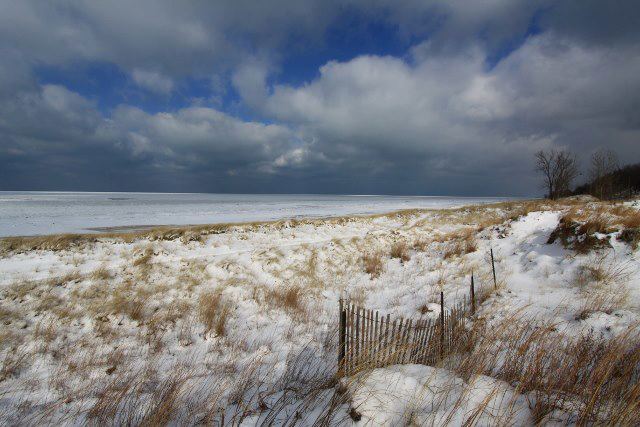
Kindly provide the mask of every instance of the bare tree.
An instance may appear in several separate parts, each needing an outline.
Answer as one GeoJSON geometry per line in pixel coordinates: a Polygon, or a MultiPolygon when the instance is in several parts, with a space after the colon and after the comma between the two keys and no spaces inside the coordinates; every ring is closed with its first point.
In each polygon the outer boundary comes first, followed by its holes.
{"type": "Polygon", "coordinates": [[[609,149],[600,149],[592,155],[591,159],[590,174],[590,187],[591,194],[601,199],[608,199],[614,196],[616,189],[616,179],[614,173],[620,169],[619,165],[618,158],[615,152],[609,149]]]}
{"type": "Polygon", "coordinates": [[[570,194],[570,187],[572,182],[578,174],[577,160],[575,156],[565,151],[557,151],[555,150],[543,151],[536,152],[536,170],[540,172],[543,176],[543,186],[547,192],[547,197],[554,199],[570,194]]]}

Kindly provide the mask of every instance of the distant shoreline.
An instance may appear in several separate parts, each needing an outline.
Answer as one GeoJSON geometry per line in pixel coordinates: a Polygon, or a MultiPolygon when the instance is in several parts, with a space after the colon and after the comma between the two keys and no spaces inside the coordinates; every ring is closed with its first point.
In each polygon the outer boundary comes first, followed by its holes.
{"type": "Polygon", "coordinates": [[[13,237],[32,237],[68,234],[92,234],[100,235],[118,233],[142,232],[157,228],[183,228],[232,223],[263,223],[291,219],[312,219],[374,215],[414,209],[437,209],[520,200],[516,198],[476,197],[451,198],[436,196],[380,196],[248,195],[139,194],[133,193],[120,193],[128,197],[113,197],[114,193],[84,193],[80,194],[36,193],[23,193],[5,193],[0,204],[0,238],[13,237]]]}

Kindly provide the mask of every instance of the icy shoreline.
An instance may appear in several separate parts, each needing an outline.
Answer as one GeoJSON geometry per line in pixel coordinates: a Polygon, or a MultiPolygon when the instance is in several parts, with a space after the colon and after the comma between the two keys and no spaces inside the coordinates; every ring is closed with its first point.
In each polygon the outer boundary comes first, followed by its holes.
{"type": "Polygon", "coordinates": [[[67,233],[88,233],[111,232],[116,229],[198,225],[247,222],[260,222],[289,219],[332,217],[348,215],[367,215],[406,209],[435,209],[508,200],[504,198],[485,198],[406,196],[342,196],[320,195],[261,195],[120,193],[79,193],[3,192],[0,196],[0,237],[15,236],[31,236],[67,233]]]}

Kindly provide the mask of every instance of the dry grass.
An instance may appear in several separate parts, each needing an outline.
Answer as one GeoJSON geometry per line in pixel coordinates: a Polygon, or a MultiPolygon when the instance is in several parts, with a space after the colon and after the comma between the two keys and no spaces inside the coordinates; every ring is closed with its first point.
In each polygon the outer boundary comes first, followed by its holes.
{"type": "Polygon", "coordinates": [[[465,229],[458,232],[450,233],[440,237],[439,240],[447,242],[447,246],[443,255],[444,259],[449,259],[456,256],[459,257],[469,253],[475,252],[477,249],[477,243],[474,229],[465,229]]]}
{"type": "Polygon", "coordinates": [[[263,295],[264,300],[270,307],[283,310],[291,315],[299,315],[305,313],[305,307],[303,303],[303,289],[300,285],[290,284],[289,285],[263,288],[263,295]]]}
{"type": "Polygon", "coordinates": [[[425,238],[419,238],[414,241],[414,242],[412,246],[413,249],[417,251],[424,252],[429,248],[429,246],[432,242],[429,240],[425,238]]]}
{"type": "Polygon", "coordinates": [[[598,313],[605,313],[609,315],[625,306],[629,298],[629,292],[625,287],[613,290],[594,290],[587,292],[575,318],[577,320],[585,320],[593,314],[598,313]]]}
{"type": "Polygon", "coordinates": [[[34,356],[24,348],[20,347],[21,348],[15,348],[11,351],[6,351],[0,362],[0,383],[11,377],[17,376],[22,368],[29,363],[29,362],[34,356]]]}
{"type": "Polygon", "coordinates": [[[201,322],[205,327],[205,333],[208,334],[212,332],[217,336],[226,336],[226,327],[229,316],[232,310],[230,303],[227,300],[223,299],[221,294],[217,293],[202,293],[198,300],[198,315],[201,322]]]}
{"type": "Polygon", "coordinates": [[[601,233],[605,234],[610,231],[610,222],[601,215],[591,217],[581,222],[575,212],[571,211],[560,218],[559,224],[551,234],[547,242],[549,244],[554,243],[558,238],[564,247],[574,250],[578,253],[583,254],[610,246],[609,240],[605,238],[601,239],[594,233],[601,233]]]}
{"type": "Polygon", "coordinates": [[[153,247],[151,246],[146,247],[141,253],[137,254],[133,263],[134,267],[144,268],[150,265],[154,254],[153,247]]]}
{"type": "Polygon", "coordinates": [[[618,260],[614,254],[606,253],[595,254],[583,261],[578,270],[576,278],[577,284],[582,287],[593,284],[610,286],[623,285],[627,284],[634,272],[635,266],[629,262],[618,260]]]}
{"type": "Polygon", "coordinates": [[[624,228],[618,236],[618,239],[630,245],[633,250],[636,250],[640,245],[640,228],[624,228]]]}
{"type": "Polygon", "coordinates": [[[65,234],[59,235],[44,236],[30,237],[11,237],[0,239],[0,253],[20,253],[32,250],[47,250],[56,251],[65,250],[70,248],[79,246],[81,244],[89,242],[95,242],[95,235],[65,234]]]}
{"type": "Polygon", "coordinates": [[[106,314],[121,315],[127,316],[128,318],[141,324],[145,321],[145,309],[151,290],[140,286],[135,286],[131,280],[126,280],[114,288],[108,301],[104,304],[97,307],[97,313],[106,312],[106,314]]]}
{"type": "Polygon", "coordinates": [[[382,253],[375,251],[377,252],[372,252],[362,255],[361,261],[363,264],[365,272],[370,275],[371,279],[377,278],[381,275],[384,270],[384,265],[382,253]]]}
{"type": "Polygon", "coordinates": [[[457,372],[465,379],[477,374],[486,374],[505,381],[515,387],[518,392],[528,396],[535,421],[544,424],[555,410],[566,412],[571,422],[576,424],[637,425],[640,421],[640,330],[636,327],[630,328],[627,333],[610,340],[594,340],[590,338],[568,338],[557,333],[555,326],[521,318],[515,316],[489,328],[477,323],[469,335],[472,350],[465,353],[462,359],[446,361],[444,366],[457,372]]]}
{"type": "Polygon", "coordinates": [[[624,307],[629,299],[629,290],[627,285],[633,273],[633,266],[625,262],[619,262],[609,254],[596,254],[588,259],[581,265],[576,274],[575,283],[581,290],[583,294],[583,302],[576,316],[576,320],[584,320],[594,313],[600,312],[608,314],[624,307]]]}
{"type": "Polygon", "coordinates": [[[609,203],[590,203],[572,207],[562,217],[558,226],[550,236],[549,244],[559,239],[565,247],[572,249],[579,253],[586,253],[611,246],[607,238],[598,238],[597,234],[604,235],[619,231],[618,239],[627,243],[635,250],[640,242],[640,212],[636,209],[609,203]]]}
{"type": "Polygon", "coordinates": [[[111,278],[112,276],[111,272],[105,267],[107,266],[103,266],[93,271],[90,276],[92,280],[99,281],[103,281],[111,278]]]}
{"type": "Polygon", "coordinates": [[[401,263],[409,261],[411,257],[409,251],[409,247],[406,241],[399,241],[394,243],[391,247],[390,254],[391,258],[395,258],[400,259],[401,263]]]}

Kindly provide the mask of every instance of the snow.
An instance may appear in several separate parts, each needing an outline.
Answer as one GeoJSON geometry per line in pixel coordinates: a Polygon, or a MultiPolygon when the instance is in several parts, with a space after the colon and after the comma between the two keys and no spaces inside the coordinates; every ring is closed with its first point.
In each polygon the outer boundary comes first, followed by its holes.
{"type": "Polygon", "coordinates": [[[67,192],[0,192],[0,236],[20,236],[63,233],[77,233],[98,232],[103,228],[118,227],[123,228],[128,227],[139,228],[151,225],[186,225],[275,220],[298,217],[323,217],[387,212],[393,210],[420,208],[442,208],[482,203],[489,203],[506,199],[498,198],[395,196],[274,195],[159,193],[113,193],[67,192]]]}
{"type": "MultiPolygon", "coordinates": [[[[268,406],[281,402],[285,393],[277,389],[295,354],[310,351],[315,362],[302,364],[308,368],[319,365],[329,373],[335,364],[335,351],[325,343],[335,327],[338,299],[344,295],[373,310],[402,317],[439,316],[438,293],[444,290],[446,307],[467,296],[470,271],[474,271],[478,288],[493,288],[488,252],[493,248],[500,287],[479,307],[479,315],[497,321],[519,311],[546,322],[552,322],[567,336],[589,335],[602,340],[621,334],[640,321],[640,274],[637,269],[639,252],[610,235],[612,248],[582,256],[547,240],[566,208],[556,207],[531,212],[511,222],[503,208],[489,208],[483,213],[504,215],[499,222],[476,233],[477,250],[462,256],[442,257],[450,243],[438,241],[440,235],[470,229],[468,211],[427,210],[408,215],[295,222],[250,227],[238,226],[219,234],[204,235],[202,241],[140,240],[129,243],[103,238],[90,244],[59,251],[34,250],[0,256],[0,360],[23,353],[31,356],[14,374],[0,382],[0,417],[18,407],[30,408],[71,395],[70,390],[86,390],[58,409],[61,418],[67,409],[84,415],[98,399],[97,391],[126,370],[152,372],[149,384],[160,384],[181,368],[191,375],[193,399],[209,400],[205,392],[222,383],[221,399],[239,387],[243,373],[254,368],[263,375],[264,384],[258,388],[268,406]],[[586,288],[575,281],[588,264],[623,272],[628,298],[609,312],[599,311],[580,317],[595,282],[586,288]],[[231,305],[224,338],[206,332],[198,316],[198,297],[209,292],[219,293],[231,305]],[[144,321],[135,320],[120,311],[109,312],[103,305],[120,292],[140,303],[144,321]],[[389,247],[397,241],[428,242],[423,249],[410,249],[411,259],[405,262],[389,257],[389,247]],[[291,286],[302,288],[300,308],[287,308],[272,292],[291,286]],[[363,270],[361,255],[382,252],[383,273],[374,279],[363,270]],[[147,251],[152,253],[147,270],[133,263],[147,251]],[[103,280],[94,272],[104,268],[110,277],[103,280]],[[34,289],[14,297],[22,287],[34,289]],[[112,366],[118,367],[112,375],[105,371],[112,366]]],[[[411,365],[382,368],[346,382],[352,402],[339,408],[343,425],[354,422],[348,414],[350,406],[362,415],[357,425],[400,425],[410,416],[418,424],[439,425],[446,419],[457,426],[477,408],[485,408],[478,415],[478,425],[494,425],[502,417],[512,419],[515,426],[532,424],[528,402],[508,384],[483,375],[464,380],[451,371],[433,367],[411,365]]],[[[304,413],[309,425],[331,397],[327,387],[304,413]]],[[[301,397],[292,395],[281,415],[295,413],[301,397]]],[[[243,425],[254,425],[265,418],[258,410],[243,418],[243,425]]],[[[66,419],[72,425],[87,419],[66,419]]]]}
{"type": "Polygon", "coordinates": [[[419,365],[398,365],[374,370],[362,379],[352,384],[353,406],[362,417],[357,425],[375,425],[386,426],[409,425],[463,425],[469,416],[477,412],[475,420],[476,425],[497,425],[507,418],[512,425],[529,425],[533,424],[530,412],[525,397],[518,395],[510,385],[486,376],[475,376],[467,383],[451,372],[443,369],[419,365]]]}

